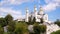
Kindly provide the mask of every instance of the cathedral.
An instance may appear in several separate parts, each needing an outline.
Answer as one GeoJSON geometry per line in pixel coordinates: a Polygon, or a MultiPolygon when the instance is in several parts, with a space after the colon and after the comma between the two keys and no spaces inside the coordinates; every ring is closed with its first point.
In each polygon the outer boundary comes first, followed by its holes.
{"type": "Polygon", "coordinates": [[[40,19],[42,18],[44,22],[48,22],[48,14],[45,14],[43,9],[41,5],[39,8],[39,11],[37,11],[37,8],[35,4],[34,9],[35,10],[31,13],[29,13],[29,10],[30,9],[26,8],[26,16],[25,20],[27,23],[29,19],[28,19],[31,15],[33,19],[34,16],[36,20],[36,22],[40,22],[41,20],[40,19]]]}

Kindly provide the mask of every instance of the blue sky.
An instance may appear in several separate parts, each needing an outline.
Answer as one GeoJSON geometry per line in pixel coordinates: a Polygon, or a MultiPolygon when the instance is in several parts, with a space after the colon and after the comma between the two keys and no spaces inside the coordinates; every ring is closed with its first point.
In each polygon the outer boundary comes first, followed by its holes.
{"type": "Polygon", "coordinates": [[[13,19],[24,18],[25,16],[25,10],[27,6],[29,10],[29,12],[33,12],[34,8],[34,6],[35,4],[38,10],[39,10],[40,3],[42,5],[44,12],[48,14],[50,22],[51,21],[55,21],[56,19],[60,19],[60,0],[0,0],[0,17],[4,17],[8,14],[10,14],[15,18],[13,19]]]}

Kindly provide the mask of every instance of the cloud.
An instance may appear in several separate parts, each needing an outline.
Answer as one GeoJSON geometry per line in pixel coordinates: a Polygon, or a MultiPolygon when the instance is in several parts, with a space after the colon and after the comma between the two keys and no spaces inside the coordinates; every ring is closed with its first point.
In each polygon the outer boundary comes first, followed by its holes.
{"type": "Polygon", "coordinates": [[[2,12],[12,14],[20,15],[21,13],[20,9],[18,12],[18,10],[14,10],[10,8],[0,8],[0,12],[2,12]]]}
{"type": "Polygon", "coordinates": [[[51,3],[60,3],[60,0],[45,0],[45,3],[48,3],[46,4],[51,3]]]}
{"type": "Polygon", "coordinates": [[[26,16],[22,15],[22,11],[20,10],[14,10],[11,8],[0,8],[0,17],[4,17],[8,14],[11,14],[12,15],[14,19],[22,18],[26,16]]]}
{"type": "Polygon", "coordinates": [[[26,2],[32,2],[34,0],[2,0],[0,3],[1,5],[0,6],[5,5],[19,5],[26,2]]]}
{"type": "Polygon", "coordinates": [[[56,10],[57,7],[60,7],[60,0],[45,0],[46,5],[43,6],[43,8],[45,11],[49,11],[56,10]]]}
{"type": "Polygon", "coordinates": [[[57,4],[54,3],[50,3],[46,5],[42,8],[46,11],[51,11],[56,9],[59,5],[56,3],[57,4]]]}

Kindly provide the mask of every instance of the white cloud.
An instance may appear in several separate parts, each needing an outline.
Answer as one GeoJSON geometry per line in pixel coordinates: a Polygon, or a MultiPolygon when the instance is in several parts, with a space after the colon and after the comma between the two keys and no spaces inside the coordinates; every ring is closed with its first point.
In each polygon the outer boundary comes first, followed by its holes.
{"type": "Polygon", "coordinates": [[[21,4],[25,2],[32,2],[34,0],[2,0],[0,3],[1,5],[0,6],[5,5],[17,5],[21,4]]]}
{"type": "Polygon", "coordinates": [[[44,10],[46,11],[50,11],[54,10],[58,7],[60,7],[60,0],[45,0],[46,5],[44,6],[43,7],[44,10]]]}
{"type": "Polygon", "coordinates": [[[24,19],[25,17],[25,15],[11,15],[15,17],[12,17],[15,19],[13,20],[18,19],[24,19]]]}
{"type": "Polygon", "coordinates": [[[48,3],[46,4],[51,3],[60,3],[60,0],[45,0],[45,3],[48,3]]]}
{"type": "Polygon", "coordinates": [[[14,10],[10,8],[0,8],[0,17],[5,17],[7,14],[11,14],[12,15],[14,19],[23,18],[26,16],[22,15],[21,10],[14,10]]]}
{"type": "Polygon", "coordinates": [[[57,4],[54,3],[50,3],[46,5],[42,8],[46,11],[51,11],[56,9],[59,5],[56,3],[57,4]]]}
{"type": "Polygon", "coordinates": [[[21,13],[21,9],[20,11],[11,9],[12,8],[0,8],[0,12],[2,12],[12,14],[20,15],[21,13]]]}

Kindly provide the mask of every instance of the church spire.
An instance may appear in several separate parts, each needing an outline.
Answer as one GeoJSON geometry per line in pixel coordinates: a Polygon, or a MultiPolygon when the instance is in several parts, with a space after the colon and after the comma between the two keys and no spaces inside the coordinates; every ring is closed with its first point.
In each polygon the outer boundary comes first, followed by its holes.
{"type": "Polygon", "coordinates": [[[37,8],[35,4],[34,6],[34,12],[35,16],[37,12],[37,8]]]}
{"type": "Polygon", "coordinates": [[[43,9],[41,5],[40,6],[40,11],[43,11],[43,9]]]}
{"type": "Polygon", "coordinates": [[[34,12],[38,11],[37,10],[37,8],[35,4],[34,6],[34,12]]]}
{"type": "Polygon", "coordinates": [[[26,13],[30,12],[29,11],[27,6],[26,9],[26,13]]]}
{"type": "Polygon", "coordinates": [[[44,14],[44,12],[41,4],[40,7],[39,13],[42,15],[44,14]]]}
{"type": "Polygon", "coordinates": [[[34,7],[34,16],[37,20],[37,8],[35,4],[34,7]]]}
{"type": "Polygon", "coordinates": [[[29,11],[27,7],[26,8],[26,17],[25,21],[28,22],[29,12],[28,14],[29,11]]]}

